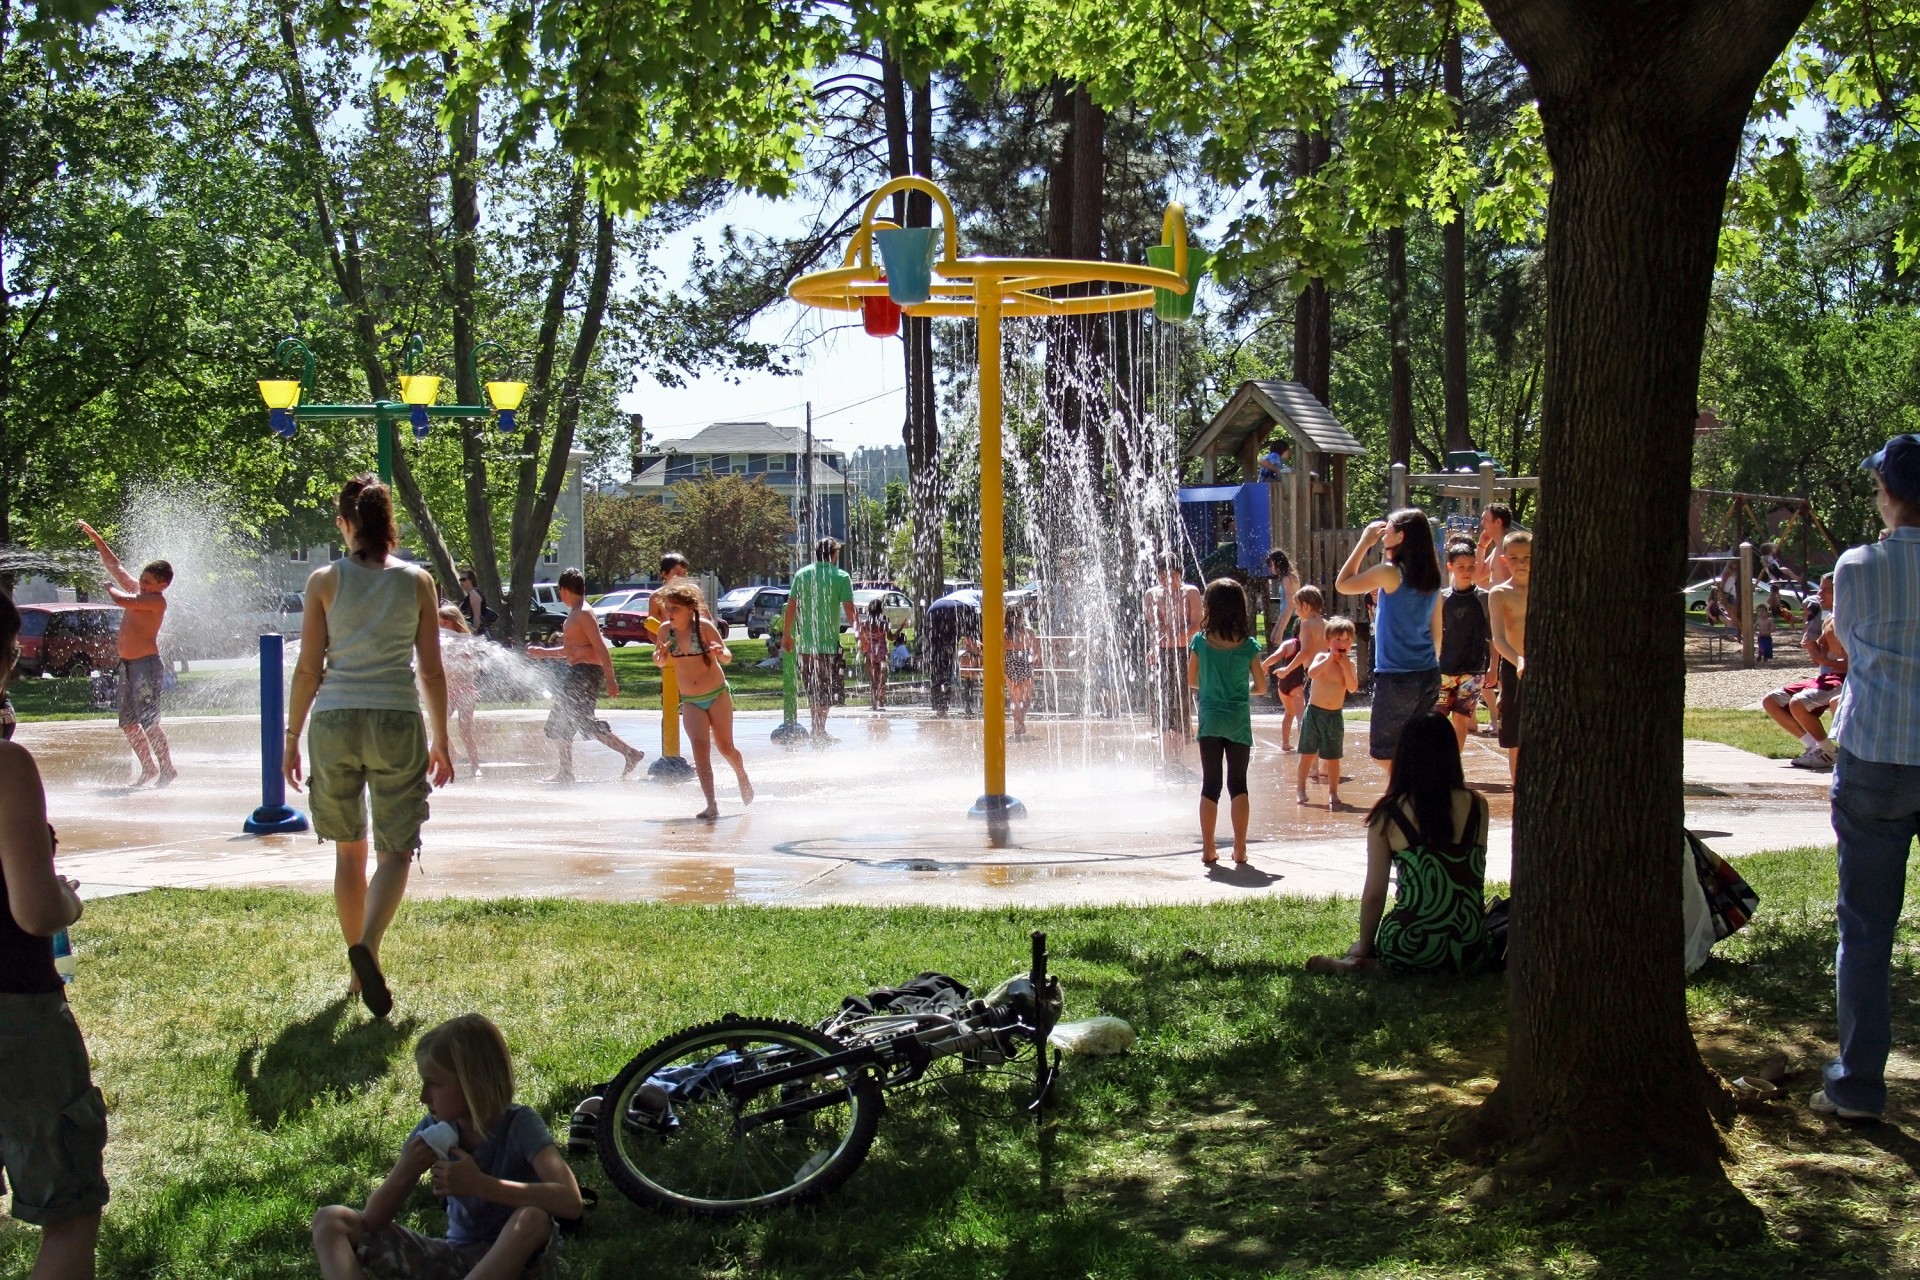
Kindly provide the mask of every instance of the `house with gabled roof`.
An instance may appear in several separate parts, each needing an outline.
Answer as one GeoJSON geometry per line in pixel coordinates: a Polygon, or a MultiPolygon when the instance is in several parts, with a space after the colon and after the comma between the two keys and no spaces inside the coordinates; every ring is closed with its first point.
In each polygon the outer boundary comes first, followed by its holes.
{"type": "Polygon", "coordinates": [[[632,478],[619,487],[624,494],[659,496],[671,506],[671,485],[708,476],[728,474],[762,482],[786,498],[795,523],[794,541],[798,542],[809,463],[811,467],[815,530],[812,535],[847,539],[849,486],[845,453],[815,434],[809,455],[806,429],[759,422],[717,422],[684,439],[654,441],[633,459],[632,478]]]}

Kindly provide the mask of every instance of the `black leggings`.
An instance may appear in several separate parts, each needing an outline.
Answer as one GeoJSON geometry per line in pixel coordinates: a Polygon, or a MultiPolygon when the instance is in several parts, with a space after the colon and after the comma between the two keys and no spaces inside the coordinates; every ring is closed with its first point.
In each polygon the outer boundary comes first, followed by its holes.
{"type": "Polygon", "coordinates": [[[1198,741],[1203,770],[1202,797],[1217,804],[1222,788],[1222,760],[1224,755],[1226,767],[1226,788],[1230,797],[1238,797],[1247,794],[1247,775],[1251,746],[1219,737],[1200,737],[1198,741]]]}

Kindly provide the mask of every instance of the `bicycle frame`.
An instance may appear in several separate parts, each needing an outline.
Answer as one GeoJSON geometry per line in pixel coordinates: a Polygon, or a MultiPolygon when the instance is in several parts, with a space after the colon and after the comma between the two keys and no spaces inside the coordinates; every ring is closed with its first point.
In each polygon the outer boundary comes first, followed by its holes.
{"type": "MultiPolygon", "coordinates": [[[[1024,989],[1013,988],[1007,1001],[961,1017],[935,1013],[870,1015],[848,1025],[857,1028],[880,1024],[842,1052],[734,1078],[726,1089],[742,1106],[762,1091],[851,1067],[870,1069],[883,1090],[916,1083],[936,1059],[1000,1048],[1005,1037],[1018,1037],[1033,1043],[1036,1054],[1035,1097],[1027,1109],[1039,1119],[1058,1070],[1058,1055],[1049,1067],[1045,1043],[1062,1007],[1058,981],[1047,973],[1046,934],[1036,930],[1032,935],[1032,962],[1024,989]],[[1019,1006],[1023,1002],[1031,1006],[1035,1021],[1028,1021],[1019,1006]]],[[[786,1101],[740,1121],[742,1130],[786,1120],[838,1103],[839,1091],[786,1101]]]]}

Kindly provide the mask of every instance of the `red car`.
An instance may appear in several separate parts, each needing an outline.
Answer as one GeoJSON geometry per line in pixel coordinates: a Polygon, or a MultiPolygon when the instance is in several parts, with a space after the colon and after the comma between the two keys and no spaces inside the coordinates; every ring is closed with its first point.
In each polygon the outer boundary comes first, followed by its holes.
{"type": "Polygon", "coordinates": [[[636,597],[620,609],[604,615],[600,620],[603,634],[609,643],[615,647],[621,647],[629,642],[650,643],[652,636],[646,625],[648,602],[651,592],[636,597]]]}
{"type": "Polygon", "coordinates": [[[94,669],[111,670],[117,662],[117,636],[123,611],[112,605],[57,603],[20,605],[22,628],[19,640],[21,655],[17,666],[22,673],[35,675],[86,676],[94,669]]]}

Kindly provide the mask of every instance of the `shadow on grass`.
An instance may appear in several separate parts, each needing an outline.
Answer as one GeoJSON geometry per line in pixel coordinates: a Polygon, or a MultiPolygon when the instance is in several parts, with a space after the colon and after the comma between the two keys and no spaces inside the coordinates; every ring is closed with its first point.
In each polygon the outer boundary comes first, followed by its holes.
{"type": "Polygon", "coordinates": [[[358,1001],[343,994],[308,1017],[290,1024],[265,1047],[252,1046],[235,1061],[234,1078],[256,1123],[269,1132],[302,1115],[322,1100],[338,1100],[387,1074],[396,1055],[411,1039],[416,1020],[410,1017],[396,1022],[355,1018],[341,1030],[358,1001]]]}

